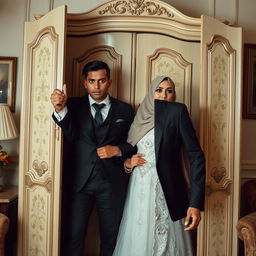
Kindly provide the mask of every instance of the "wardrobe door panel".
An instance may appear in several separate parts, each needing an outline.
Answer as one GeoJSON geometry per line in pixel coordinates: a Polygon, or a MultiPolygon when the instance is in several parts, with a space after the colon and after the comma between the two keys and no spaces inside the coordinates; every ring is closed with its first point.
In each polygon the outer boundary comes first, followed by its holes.
{"type": "Polygon", "coordinates": [[[20,145],[19,205],[18,220],[19,225],[18,230],[18,255],[23,256],[41,255],[48,256],[54,256],[59,254],[60,228],[61,190],[61,167],[62,143],[60,130],[51,117],[53,109],[50,100],[51,92],[56,88],[62,89],[63,79],[63,66],[64,54],[66,7],[62,6],[50,12],[38,20],[33,22],[26,22],[24,36],[23,82],[20,145]]]}
{"type": "Polygon", "coordinates": [[[207,168],[205,213],[198,232],[198,251],[200,255],[237,255],[237,237],[236,226],[239,214],[240,174],[240,143],[241,121],[241,62],[242,34],[241,28],[230,27],[210,17],[202,15],[202,51],[201,55],[202,59],[202,81],[200,102],[201,102],[200,134],[201,144],[205,152],[207,168]]]}

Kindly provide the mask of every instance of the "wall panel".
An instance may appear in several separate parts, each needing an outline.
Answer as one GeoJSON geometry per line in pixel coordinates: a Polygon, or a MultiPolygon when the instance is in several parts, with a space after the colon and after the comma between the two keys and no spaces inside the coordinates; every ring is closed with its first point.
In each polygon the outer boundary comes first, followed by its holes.
{"type": "Polygon", "coordinates": [[[34,14],[47,13],[49,10],[50,12],[50,0],[43,0],[45,1],[37,0],[27,0],[27,14],[28,20],[35,20],[34,15],[34,14]]]}

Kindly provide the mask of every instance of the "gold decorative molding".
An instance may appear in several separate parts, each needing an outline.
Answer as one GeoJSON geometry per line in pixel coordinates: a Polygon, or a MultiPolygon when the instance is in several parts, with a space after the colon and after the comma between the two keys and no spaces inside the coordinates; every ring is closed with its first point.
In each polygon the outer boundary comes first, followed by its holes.
{"type": "Polygon", "coordinates": [[[56,41],[58,40],[58,36],[56,32],[54,27],[50,26],[48,26],[39,31],[35,37],[35,39],[29,44],[27,46],[28,49],[32,49],[37,47],[40,43],[41,39],[42,41],[43,36],[47,34],[47,35],[51,35],[50,36],[52,40],[52,41],[56,41]]]}
{"type": "Polygon", "coordinates": [[[219,44],[221,44],[225,50],[228,56],[229,55],[230,55],[234,53],[235,51],[232,47],[230,43],[227,39],[220,35],[213,35],[215,36],[211,37],[210,42],[207,44],[208,48],[209,51],[213,51],[215,47],[219,44]]]}
{"type": "Polygon", "coordinates": [[[77,36],[117,31],[128,32],[159,33],[187,40],[199,41],[201,37],[201,19],[187,16],[177,10],[173,7],[162,1],[154,0],[155,1],[141,0],[112,0],[98,6],[89,12],[76,14],[67,14],[67,35],[72,36],[72,35],[77,36]]]}
{"type": "Polygon", "coordinates": [[[121,15],[126,14],[136,15],[140,15],[145,13],[151,16],[157,15],[158,16],[166,15],[168,17],[174,17],[174,13],[173,13],[169,11],[164,7],[152,1],[138,0],[128,0],[124,1],[117,1],[113,3],[108,4],[105,8],[98,11],[99,15],[104,15],[108,13],[113,14],[121,15]]]}

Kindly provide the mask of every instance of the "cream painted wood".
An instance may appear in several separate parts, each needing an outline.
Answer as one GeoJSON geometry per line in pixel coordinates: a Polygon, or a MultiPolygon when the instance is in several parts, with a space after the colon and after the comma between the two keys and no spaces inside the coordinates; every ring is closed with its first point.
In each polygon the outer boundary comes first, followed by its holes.
{"type": "Polygon", "coordinates": [[[189,17],[183,14],[173,7],[164,2],[158,0],[152,1],[142,0],[144,1],[127,0],[121,1],[111,0],[86,13],[76,14],[68,14],[67,19],[68,17],[67,31],[68,35],[85,35],[109,31],[147,32],[154,33],[152,32],[165,34],[186,40],[200,40],[201,19],[189,17]]]}
{"type": "Polygon", "coordinates": [[[242,46],[241,41],[242,37],[241,32],[241,28],[233,28],[225,25],[212,18],[202,15],[202,40],[201,44],[202,54],[202,75],[200,95],[201,115],[201,127],[200,139],[206,156],[207,164],[206,197],[205,212],[203,220],[200,226],[198,238],[198,255],[237,255],[237,236],[235,227],[238,221],[240,181],[240,144],[241,122],[241,50],[242,46]]]}
{"type": "Polygon", "coordinates": [[[71,95],[84,95],[85,92],[83,84],[82,68],[89,61],[97,59],[105,61],[109,66],[111,70],[111,74],[112,84],[110,88],[110,93],[112,96],[127,102],[131,102],[132,94],[132,83],[131,79],[132,59],[132,51],[133,37],[132,33],[110,32],[106,33],[102,33],[94,35],[90,35],[85,37],[73,37],[69,36],[67,39],[67,44],[66,65],[67,63],[66,81],[72,88],[69,89],[71,95]]]}
{"type": "Polygon", "coordinates": [[[60,203],[61,179],[61,152],[62,140],[60,132],[56,125],[51,119],[52,107],[49,99],[51,92],[57,87],[62,89],[63,77],[63,63],[65,35],[65,18],[66,8],[62,6],[50,12],[39,20],[34,22],[26,22],[25,27],[24,40],[23,85],[20,142],[20,174],[19,181],[18,242],[18,255],[23,256],[41,255],[43,256],[50,255],[54,256],[59,254],[60,231],[60,211],[61,207],[60,203]]]}

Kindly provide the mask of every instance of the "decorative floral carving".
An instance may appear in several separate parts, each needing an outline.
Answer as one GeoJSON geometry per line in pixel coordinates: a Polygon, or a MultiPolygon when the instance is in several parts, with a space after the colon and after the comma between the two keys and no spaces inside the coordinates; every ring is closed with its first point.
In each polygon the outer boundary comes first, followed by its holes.
{"type": "Polygon", "coordinates": [[[227,60],[222,56],[224,55],[219,54],[218,55],[214,57],[213,64],[213,80],[214,84],[220,85],[224,85],[227,80],[228,72],[227,68],[228,66],[227,60]]]}
{"type": "Polygon", "coordinates": [[[51,120],[49,114],[51,107],[49,100],[52,84],[56,83],[56,75],[54,67],[55,61],[57,58],[56,54],[57,50],[56,46],[57,46],[58,37],[53,27],[47,27],[39,32],[36,40],[30,44],[31,52],[31,64],[33,68],[31,70],[31,88],[30,99],[31,105],[30,109],[33,109],[30,115],[32,120],[29,127],[31,140],[30,141],[30,151],[31,157],[30,168],[35,170],[38,176],[42,177],[45,172],[49,171],[48,165],[49,159],[49,144],[51,139],[49,135],[51,132],[51,120]]]}
{"type": "Polygon", "coordinates": [[[227,174],[228,154],[229,141],[228,138],[228,134],[229,108],[228,110],[229,102],[229,58],[231,57],[226,54],[224,45],[219,43],[211,50],[211,61],[212,71],[211,76],[212,84],[211,93],[212,97],[211,102],[212,107],[211,110],[211,126],[210,135],[211,139],[210,144],[210,163],[211,175],[216,183],[220,183],[227,174]]]}
{"type": "Polygon", "coordinates": [[[47,189],[48,193],[50,193],[51,195],[52,189],[52,181],[50,177],[47,178],[44,182],[36,181],[32,180],[30,175],[25,175],[25,183],[27,188],[32,188],[34,186],[39,186],[44,188],[47,189]]]}
{"type": "MultiPolygon", "coordinates": [[[[51,63],[53,50],[48,47],[44,46],[44,44],[42,41],[42,47],[40,47],[36,55],[36,74],[38,78],[37,84],[35,84],[34,93],[34,103],[36,110],[34,113],[34,125],[33,136],[34,134],[36,144],[35,144],[37,156],[41,158],[47,156],[48,152],[46,151],[46,147],[48,135],[48,131],[50,126],[49,124],[50,120],[47,110],[49,102],[48,95],[50,95],[50,85],[52,72],[52,68],[53,68],[51,63]]],[[[46,40],[51,40],[47,38],[46,40]]]]}
{"type": "Polygon", "coordinates": [[[32,248],[34,249],[30,249],[30,256],[45,256],[45,253],[41,250],[38,248],[32,248]]]}
{"type": "Polygon", "coordinates": [[[48,171],[48,166],[47,162],[43,161],[40,164],[38,160],[34,160],[33,163],[32,168],[33,166],[33,168],[36,172],[38,175],[38,176],[42,177],[44,174],[44,173],[48,171]]]}
{"type": "Polygon", "coordinates": [[[103,9],[99,11],[99,15],[103,15],[107,13],[116,14],[123,14],[128,13],[132,15],[140,15],[144,13],[146,13],[151,16],[155,15],[162,16],[160,15],[165,15],[168,17],[174,17],[174,14],[170,12],[164,7],[152,1],[138,0],[127,0],[125,1],[117,1],[108,5],[103,9]]]}
{"type": "Polygon", "coordinates": [[[47,220],[46,213],[46,204],[44,198],[38,194],[33,197],[31,204],[31,219],[30,223],[31,227],[31,232],[32,236],[31,237],[33,240],[33,248],[30,248],[30,255],[40,256],[44,256],[45,254],[40,248],[44,241],[43,241],[46,237],[45,233],[46,229],[46,218],[47,220]]]}
{"type": "Polygon", "coordinates": [[[216,255],[223,255],[220,253],[224,251],[223,250],[225,240],[224,236],[225,234],[225,230],[224,230],[226,226],[225,223],[225,211],[223,202],[219,201],[221,200],[216,200],[218,201],[213,202],[213,205],[211,219],[210,223],[211,229],[210,227],[211,232],[211,236],[210,234],[211,240],[211,248],[215,248],[216,255]]]}
{"type": "MultiPolygon", "coordinates": [[[[175,81],[174,76],[175,78],[179,78],[184,74],[180,74],[180,73],[177,69],[173,62],[172,63],[170,58],[169,61],[159,61],[156,65],[156,70],[159,75],[171,74],[170,75],[175,81]]],[[[175,84],[176,86],[176,83],[175,84]]]]}

